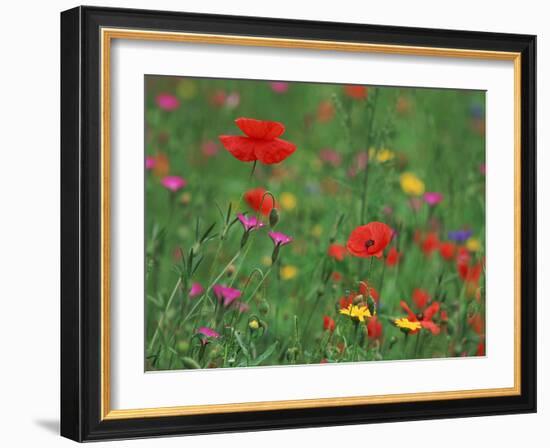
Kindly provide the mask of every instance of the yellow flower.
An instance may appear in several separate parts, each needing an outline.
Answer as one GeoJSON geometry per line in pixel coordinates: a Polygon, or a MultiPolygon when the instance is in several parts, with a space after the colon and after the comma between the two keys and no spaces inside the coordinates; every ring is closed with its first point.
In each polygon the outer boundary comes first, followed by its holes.
{"type": "Polygon", "coordinates": [[[298,273],[298,269],[295,266],[291,265],[286,265],[281,268],[280,273],[282,279],[285,280],[290,280],[296,277],[298,273]]]}
{"type": "Polygon", "coordinates": [[[354,320],[357,320],[361,322],[365,322],[365,318],[371,317],[371,314],[367,306],[362,305],[360,306],[350,304],[347,308],[340,309],[340,314],[347,315],[354,320]]]}
{"type": "Polygon", "coordinates": [[[388,149],[383,148],[383,149],[378,150],[377,153],[376,158],[378,162],[383,163],[392,160],[395,156],[394,152],[388,149]]]}
{"type": "Polygon", "coordinates": [[[413,196],[419,196],[423,194],[425,190],[425,186],[423,182],[414,174],[409,172],[406,172],[401,175],[400,180],[401,187],[404,193],[413,196]]]}
{"type": "Polygon", "coordinates": [[[481,249],[481,243],[478,239],[474,238],[469,238],[466,242],[466,247],[469,251],[474,252],[480,251],[481,249]]]}
{"type": "Polygon", "coordinates": [[[418,322],[411,321],[407,318],[401,318],[399,319],[395,319],[394,322],[395,326],[402,329],[406,330],[411,331],[417,330],[421,328],[421,324],[418,322]]]}
{"type": "Polygon", "coordinates": [[[259,327],[260,326],[258,320],[254,319],[250,321],[249,322],[249,328],[252,330],[257,330],[259,327]]]}
{"type": "Polygon", "coordinates": [[[311,231],[312,236],[319,238],[322,235],[323,229],[321,225],[318,224],[314,226],[311,231]]]}
{"type": "Polygon", "coordinates": [[[295,195],[291,193],[288,192],[284,192],[280,195],[279,200],[280,204],[283,209],[289,211],[289,210],[293,210],[296,206],[297,201],[295,195]]]}

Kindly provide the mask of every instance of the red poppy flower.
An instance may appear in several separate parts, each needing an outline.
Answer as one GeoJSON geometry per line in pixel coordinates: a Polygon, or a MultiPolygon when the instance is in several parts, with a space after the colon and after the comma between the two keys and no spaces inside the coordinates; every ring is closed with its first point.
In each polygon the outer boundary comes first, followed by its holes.
{"type": "Polygon", "coordinates": [[[254,210],[263,214],[264,216],[268,216],[273,208],[277,206],[270,195],[264,195],[267,191],[261,187],[249,190],[244,194],[244,198],[247,204],[254,210]]]}
{"type": "Polygon", "coordinates": [[[399,261],[401,257],[402,253],[398,252],[396,248],[392,247],[388,252],[387,256],[386,257],[386,265],[389,266],[395,266],[399,261]]]}
{"type": "Polygon", "coordinates": [[[412,297],[415,304],[418,309],[424,309],[430,299],[430,295],[424,290],[419,288],[414,288],[412,297]]]}
{"type": "Polygon", "coordinates": [[[368,96],[368,88],[364,86],[358,85],[346,85],[345,87],[344,85],[344,90],[345,94],[351,98],[355,99],[360,100],[366,99],[368,96]]]}
{"type": "Polygon", "coordinates": [[[424,239],[421,245],[421,248],[423,252],[426,256],[430,256],[432,252],[438,249],[439,247],[439,240],[436,232],[429,232],[424,239]]]}
{"type": "Polygon", "coordinates": [[[390,227],[383,223],[379,222],[371,222],[371,223],[355,228],[352,232],[347,243],[347,248],[350,253],[355,256],[365,258],[373,256],[380,258],[384,250],[391,240],[392,236],[392,231],[390,227]]]}
{"type": "Polygon", "coordinates": [[[377,339],[381,337],[382,335],[382,325],[376,316],[372,316],[368,321],[367,325],[368,337],[372,339],[377,339]]]}
{"type": "Polygon", "coordinates": [[[328,255],[338,261],[343,261],[348,252],[347,251],[346,247],[344,245],[336,244],[331,244],[328,249],[328,255]]]}
{"type": "Polygon", "coordinates": [[[285,132],[285,128],[282,123],[271,121],[265,121],[248,118],[239,118],[235,122],[239,128],[243,131],[246,136],[241,136],[221,135],[219,138],[224,147],[237,159],[244,162],[249,162],[258,160],[265,164],[273,164],[278,163],[290,156],[297,148],[294,144],[278,138],[281,135],[285,132]]]}
{"type": "Polygon", "coordinates": [[[324,317],[323,315],[323,326],[324,330],[328,331],[333,332],[335,328],[335,320],[330,317],[325,315],[324,317]]]}
{"type": "Polygon", "coordinates": [[[446,261],[452,260],[455,254],[456,246],[454,243],[450,242],[442,242],[439,247],[440,254],[446,261]]]}
{"type": "MultiPolygon", "coordinates": [[[[405,301],[401,301],[400,304],[403,309],[408,315],[408,320],[415,322],[419,322],[422,326],[424,328],[432,332],[432,334],[436,335],[440,333],[440,327],[434,323],[432,319],[439,310],[439,302],[434,302],[430,305],[418,313],[418,315],[413,312],[405,301]]],[[[420,330],[414,330],[410,331],[410,335],[416,333],[420,330]]]]}

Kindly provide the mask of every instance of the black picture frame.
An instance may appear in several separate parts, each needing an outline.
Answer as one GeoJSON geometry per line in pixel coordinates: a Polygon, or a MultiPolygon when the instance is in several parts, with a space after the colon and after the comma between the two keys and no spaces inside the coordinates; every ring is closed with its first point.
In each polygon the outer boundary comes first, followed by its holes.
{"type": "Polygon", "coordinates": [[[61,436],[80,441],[306,427],[536,412],[536,407],[536,139],[536,36],[526,35],[322,22],[90,7],[78,7],[61,13],[61,354],[61,436]],[[515,52],[521,53],[521,295],[521,394],[513,396],[265,411],[221,413],[217,414],[101,420],[100,332],[101,277],[100,234],[101,230],[100,139],[100,31],[101,27],[141,29],[198,33],[386,44],[413,46],[515,52]]]}

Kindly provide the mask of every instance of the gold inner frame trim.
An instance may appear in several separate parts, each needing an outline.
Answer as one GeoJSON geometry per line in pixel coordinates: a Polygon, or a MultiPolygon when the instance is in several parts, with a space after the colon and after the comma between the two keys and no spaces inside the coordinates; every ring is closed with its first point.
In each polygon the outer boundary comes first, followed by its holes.
{"type": "Polygon", "coordinates": [[[170,32],[149,31],[134,29],[102,28],[101,33],[101,228],[101,379],[101,420],[194,415],[217,413],[296,409],[405,402],[511,396],[521,394],[521,246],[521,53],[462,49],[312,40],[170,32]],[[110,111],[110,52],[112,39],[176,42],[221,45],[229,45],[367,53],[374,53],[434,57],[449,57],[492,60],[513,61],[514,65],[514,247],[514,312],[516,317],[514,322],[514,386],[506,388],[414,393],[292,400],[253,402],[207,405],[196,405],[131,409],[111,409],[110,328],[110,131],[111,122],[110,111]]]}

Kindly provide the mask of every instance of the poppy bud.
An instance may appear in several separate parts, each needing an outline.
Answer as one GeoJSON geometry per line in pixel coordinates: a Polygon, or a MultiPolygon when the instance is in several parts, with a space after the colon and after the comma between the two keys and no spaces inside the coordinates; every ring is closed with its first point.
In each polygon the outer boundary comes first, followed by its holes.
{"type": "Polygon", "coordinates": [[[276,225],[279,221],[279,214],[278,210],[274,207],[273,207],[270,212],[269,215],[269,223],[272,228],[276,226],[276,225]]]}
{"type": "Polygon", "coordinates": [[[398,340],[397,337],[393,336],[392,336],[390,340],[389,347],[390,351],[392,347],[396,344],[398,340]]]}

